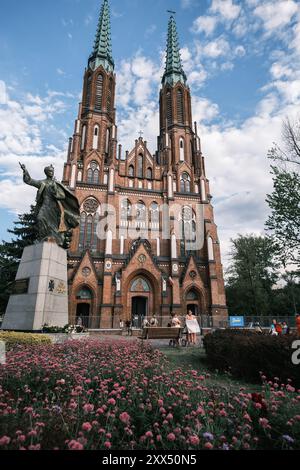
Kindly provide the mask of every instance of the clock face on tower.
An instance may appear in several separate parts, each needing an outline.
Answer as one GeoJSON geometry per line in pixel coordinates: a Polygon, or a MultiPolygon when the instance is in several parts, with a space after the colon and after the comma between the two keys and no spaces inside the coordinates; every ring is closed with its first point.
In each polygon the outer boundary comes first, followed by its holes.
{"type": "Polygon", "coordinates": [[[178,266],[175,262],[172,267],[174,272],[178,272],[178,266]]]}

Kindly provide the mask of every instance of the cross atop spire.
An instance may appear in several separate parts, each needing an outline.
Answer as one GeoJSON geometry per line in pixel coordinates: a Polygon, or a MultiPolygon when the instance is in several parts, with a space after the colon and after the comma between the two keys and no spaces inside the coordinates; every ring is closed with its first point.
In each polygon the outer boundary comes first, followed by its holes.
{"type": "Polygon", "coordinates": [[[108,72],[112,72],[114,69],[114,62],[112,56],[111,28],[110,15],[110,9],[108,0],[104,0],[101,8],[97,31],[95,39],[94,48],[92,53],[89,59],[88,64],[90,68],[95,69],[101,64],[108,72]]]}
{"type": "Polygon", "coordinates": [[[168,29],[167,47],[166,60],[166,65],[165,70],[162,81],[164,85],[168,83],[172,85],[179,81],[185,84],[187,79],[182,67],[179,44],[177,28],[175,18],[175,12],[168,11],[171,15],[169,20],[168,29]]]}

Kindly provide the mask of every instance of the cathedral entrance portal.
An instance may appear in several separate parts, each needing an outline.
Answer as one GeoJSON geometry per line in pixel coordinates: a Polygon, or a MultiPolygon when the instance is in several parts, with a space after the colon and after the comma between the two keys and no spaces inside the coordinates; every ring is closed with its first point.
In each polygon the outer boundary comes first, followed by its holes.
{"type": "Polygon", "coordinates": [[[153,314],[153,291],[152,287],[150,283],[145,277],[139,276],[132,281],[130,285],[130,289],[128,294],[129,298],[129,314],[131,314],[131,318],[128,318],[131,320],[134,327],[139,328],[141,327],[144,319],[147,318],[153,314]]]}
{"type": "Polygon", "coordinates": [[[132,298],[132,323],[133,327],[141,328],[144,318],[147,317],[148,311],[148,298],[146,297],[137,296],[132,298]]]}
{"type": "Polygon", "coordinates": [[[77,323],[82,322],[82,326],[83,326],[88,329],[89,325],[90,305],[91,304],[85,303],[79,303],[78,305],[77,303],[76,317],[77,323]]]}

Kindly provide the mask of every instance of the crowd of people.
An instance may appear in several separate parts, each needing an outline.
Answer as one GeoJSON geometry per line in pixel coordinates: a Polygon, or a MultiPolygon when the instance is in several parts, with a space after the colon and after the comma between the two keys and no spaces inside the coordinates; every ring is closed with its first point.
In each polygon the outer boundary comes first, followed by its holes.
{"type": "MultiPolygon", "coordinates": [[[[291,331],[289,326],[286,321],[280,322],[273,318],[269,333],[276,336],[286,335],[290,334],[291,331]]],[[[300,337],[300,314],[296,314],[296,330],[299,337],[300,337]]]]}

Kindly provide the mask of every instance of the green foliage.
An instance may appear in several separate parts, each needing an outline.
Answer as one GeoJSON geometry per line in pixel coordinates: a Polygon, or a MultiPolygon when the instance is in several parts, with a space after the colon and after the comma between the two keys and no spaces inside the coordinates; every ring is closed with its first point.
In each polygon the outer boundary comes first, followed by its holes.
{"type": "Polygon", "coordinates": [[[266,223],[267,229],[273,233],[278,249],[278,254],[284,266],[288,263],[292,263],[300,267],[300,181],[299,174],[293,171],[289,172],[273,166],[272,167],[274,189],[272,194],[267,196],[267,202],[271,210],[271,213],[266,223]]]}
{"type": "Polygon", "coordinates": [[[244,236],[240,235],[232,241],[231,263],[226,273],[227,285],[226,289],[227,299],[230,314],[261,315],[268,315],[272,313],[270,308],[272,301],[273,292],[272,289],[278,279],[277,268],[278,270],[278,264],[274,258],[275,248],[271,239],[267,237],[248,235],[244,236]]]}
{"type": "Polygon", "coordinates": [[[267,202],[271,210],[271,213],[266,224],[267,229],[271,232],[277,245],[278,251],[278,257],[285,266],[291,263],[295,264],[299,270],[300,262],[300,178],[299,172],[300,164],[300,120],[291,124],[288,118],[283,124],[283,146],[282,148],[275,144],[273,148],[269,151],[268,157],[275,163],[272,167],[273,180],[274,188],[272,194],[267,196],[267,202]]]}
{"type": "Polygon", "coordinates": [[[209,364],[214,368],[222,371],[229,370],[234,376],[251,381],[260,381],[260,371],[270,378],[279,377],[282,382],[291,379],[294,385],[299,387],[300,383],[299,366],[293,365],[292,360],[292,343],[297,339],[295,335],[275,336],[247,330],[218,330],[211,334],[206,335],[204,339],[204,344],[209,364]]]}
{"type": "Polygon", "coordinates": [[[1,333],[0,331],[0,341],[1,341],[5,342],[8,347],[12,345],[25,344],[31,345],[38,344],[50,344],[51,340],[48,336],[40,334],[23,333],[13,332],[2,331],[1,333]]]}
{"type": "Polygon", "coordinates": [[[14,281],[23,250],[27,246],[33,244],[37,239],[35,207],[31,206],[30,212],[18,216],[18,220],[14,224],[14,228],[7,232],[13,235],[13,237],[10,242],[3,241],[0,245],[0,313],[4,313],[6,308],[10,293],[10,284],[14,281]]]}

